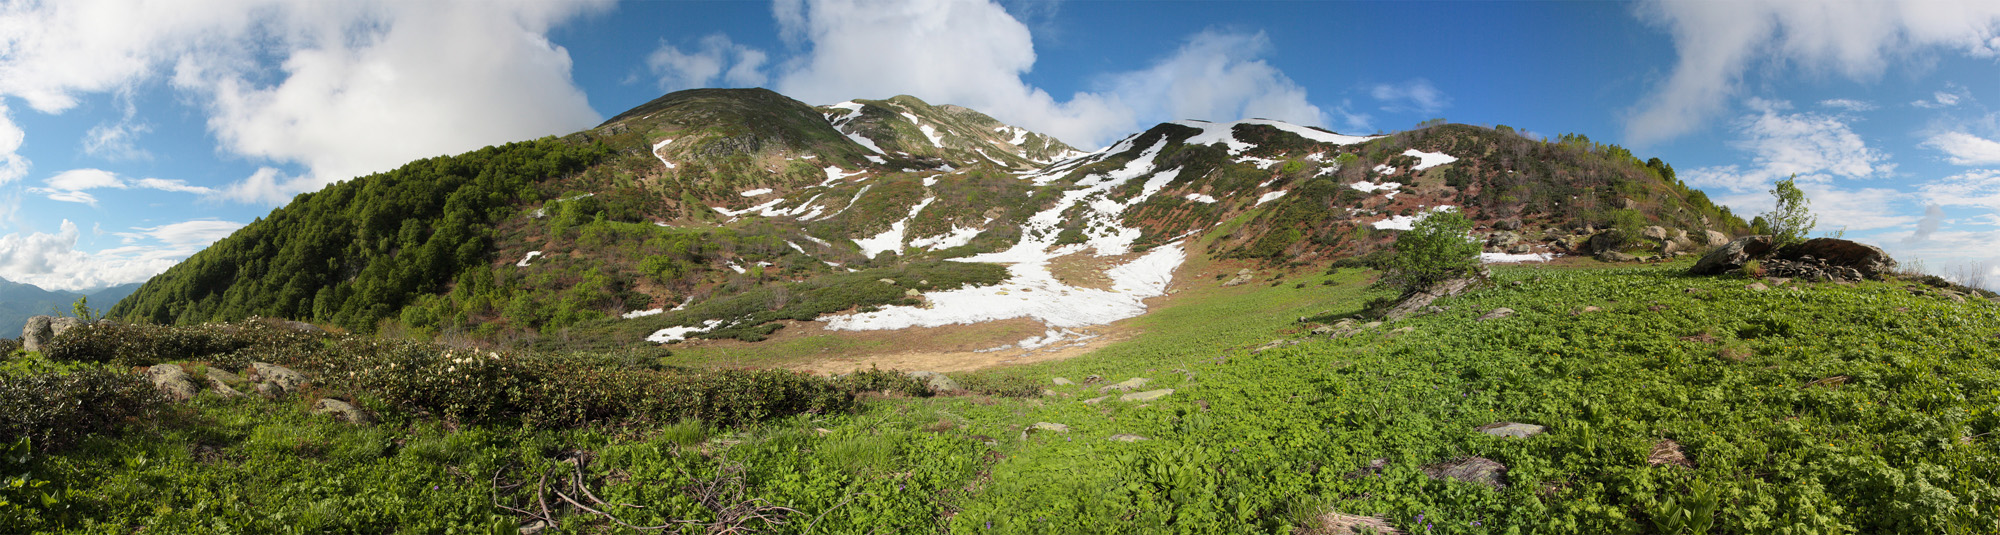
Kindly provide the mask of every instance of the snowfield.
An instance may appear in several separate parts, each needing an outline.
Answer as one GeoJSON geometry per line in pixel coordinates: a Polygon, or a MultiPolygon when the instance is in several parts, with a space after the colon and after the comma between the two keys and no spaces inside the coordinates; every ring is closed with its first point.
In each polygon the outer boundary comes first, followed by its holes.
{"type": "Polygon", "coordinates": [[[647,341],[658,343],[676,342],[685,340],[688,335],[707,332],[723,324],[722,320],[706,320],[701,327],[673,327],[659,330],[647,337],[647,341]]]}
{"type": "Polygon", "coordinates": [[[1189,193],[1184,198],[1190,201],[1208,204],[1214,204],[1218,202],[1214,197],[1208,195],[1189,193]]]}
{"type": "Polygon", "coordinates": [[[1520,254],[1498,253],[1480,253],[1480,261],[1484,263],[1508,263],[1531,262],[1546,262],[1553,259],[1556,255],[1552,253],[1532,253],[1520,254]]]}
{"type": "Polygon", "coordinates": [[[653,155],[662,162],[667,169],[672,169],[677,168],[675,164],[666,159],[658,152],[675,140],[670,138],[658,142],[652,146],[653,155]]]}
{"type": "Polygon", "coordinates": [[[1451,205],[1439,205],[1409,216],[1394,216],[1374,223],[1373,227],[1377,229],[1404,230],[1412,230],[1414,224],[1428,216],[1429,214],[1453,208],[1451,205]]]}
{"type": "Polygon", "coordinates": [[[892,306],[870,313],[825,316],[820,318],[829,330],[882,330],[978,323],[1016,318],[1033,318],[1055,329],[1105,324],[1145,313],[1144,299],[1164,295],[1174,270],[1186,259],[1181,241],[1154,249],[1137,259],[1106,271],[1112,280],[1112,290],[1102,290],[1065,285],[1054,278],[1048,269],[1048,261],[1056,256],[1046,253],[1036,258],[990,258],[993,254],[971,257],[967,261],[1012,261],[1008,267],[1010,277],[1000,284],[924,294],[932,308],[892,306]]]}

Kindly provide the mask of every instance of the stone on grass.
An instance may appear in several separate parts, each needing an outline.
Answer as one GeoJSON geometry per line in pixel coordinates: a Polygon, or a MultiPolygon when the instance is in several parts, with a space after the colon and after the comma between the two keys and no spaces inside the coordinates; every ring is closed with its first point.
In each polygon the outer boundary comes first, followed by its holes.
{"type": "Polygon", "coordinates": [[[1113,384],[1100,388],[1100,393],[1121,392],[1127,392],[1134,391],[1144,386],[1151,381],[1147,378],[1132,378],[1125,381],[1113,384]]]}
{"type": "Polygon", "coordinates": [[[198,387],[179,365],[172,364],[159,364],[146,369],[144,376],[168,399],[177,402],[191,399],[198,392],[198,387]]]}
{"type": "Polygon", "coordinates": [[[1686,457],[1678,443],[1672,440],[1663,440],[1654,445],[1649,454],[1647,460],[1650,465],[1669,465],[1685,467],[1693,467],[1693,465],[1686,457]]]}
{"type": "Polygon", "coordinates": [[[1760,292],[1767,291],[1771,288],[1762,283],[1752,283],[1745,286],[1745,289],[1760,292]]]}
{"type": "Polygon", "coordinates": [[[1404,532],[1398,530],[1389,524],[1385,518],[1353,515],[1332,511],[1313,516],[1307,525],[1301,526],[1302,530],[1294,531],[1294,533],[1309,533],[1315,535],[1400,535],[1404,532]]]}
{"type": "Polygon", "coordinates": [[[31,316],[26,321],[22,331],[23,349],[30,351],[41,351],[43,345],[49,342],[53,337],[49,321],[54,318],[45,315],[31,316]]]}
{"type": "Polygon", "coordinates": [[[253,362],[246,375],[250,381],[257,383],[257,391],[267,397],[278,397],[297,391],[298,387],[306,382],[306,377],[298,372],[285,367],[273,364],[258,362],[253,362]]]}
{"type": "Polygon", "coordinates": [[[1545,426],[1513,422],[1496,422],[1480,426],[1476,429],[1485,434],[1501,437],[1518,438],[1525,438],[1543,433],[1545,430],[1545,426]]]}
{"type": "Polygon", "coordinates": [[[1067,378],[1061,377],[1057,377],[1052,380],[1053,384],[1057,385],[1064,386],[1074,385],[1075,383],[1067,378]]]}
{"type": "Polygon", "coordinates": [[[929,371],[908,372],[909,376],[925,384],[927,388],[936,393],[952,392],[962,390],[961,386],[954,380],[941,373],[929,371]]]}
{"type": "Polygon", "coordinates": [[[1423,466],[1422,471],[1431,479],[1449,479],[1482,485],[1496,489],[1505,487],[1504,476],[1507,469],[1505,465],[1487,458],[1474,456],[1454,461],[1423,466]]]}
{"type": "Polygon", "coordinates": [[[1160,389],[1155,390],[1126,394],[1119,397],[1120,401],[1153,401],[1174,393],[1174,389],[1160,389]]]}
{"type": "Polygon", "coordinates": [[[232,398],[245,396],[242,392],[237,390],[229,384],[212,376],[205,378],[212,392],[224,398],[232,398]]]}
{"type": "Polygon", "coordinates": [[[1024,428],[1021,434],[1021,439],[1026,440],[1030,435],[1045,432],[1061,433],[1065,434],[1069,432],[1068,426],[1064,424],[1045,422],[1038,422],[1024,428]]]}
{"type": "Polygon", "coordinates": [[[1843,239],[1831,238],[1815,238],[1804,242],[1784,247],[1775,255],[1776,259],[1795,261],[1809,258],[1818,260],[1828,265],[1855,269],[1865,278],[1875,279],[1895,268],[1898,264],[1887,253],[1878,247],[1843,239]]]}
{"type": "Polygon", "coordinates": [[[1120,442],[1136,442],[1149,440],[1148,438],[1140,435],[1132,434],[1116,434],[1108,437],[1108,440],[1120,442]]]}
{"type": "Polygon", "coordinates": [[[1476,318],[1476,321],[1485,321],[1495,319],[1500,319],[1510,317],[1516,312],[1510,308],[1500,307],[1476,318]]]}
{"type": "Polygon", "coordinates": [[[1114,396],[1108,395],[1087,399],[1082,401],[1083,403],[1088,404],[1097,404],[1109,399],[1114,396]]]}
{"type": "MultiPolygon", "coordinates": [[[[1468,277],[1440,282],[1427,289],[1408,296],[1383,313],[1383,318],[1394,321],[1409,316],[1423,310],[1438,298],[1454,295],[1465,292],[1479,283],[1483,279],[1475,277],[1468,277]]],[[[1381,322],[1374,322],[1363,328],[1372,328],[1381,322]]]]}
{"type": "Polygon", "coordinates": [[[367,413],[346,402],[331,398],[323,398],[313,403],[312,414],[327,414],[342,422],[363,425],[371,424],[374,420],[367,413]]]}

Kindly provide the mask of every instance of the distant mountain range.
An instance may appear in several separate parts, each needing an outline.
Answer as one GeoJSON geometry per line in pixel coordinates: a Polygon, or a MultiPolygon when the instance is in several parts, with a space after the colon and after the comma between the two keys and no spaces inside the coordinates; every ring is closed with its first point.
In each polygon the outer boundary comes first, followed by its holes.
{"type": "Polygon", "coordinates": [[[260,316],[290,318],[369,332],[392,325],[422,331],[644,343],[699,337],[757,340],[789,321],[819,321],[831,329],[876,329],[1030,318],[1052,332],[1144,313],[1144,299],[1163,293],[1185,258],[1202,257],[1291,266],[1318,265],[1385,250],[1398,233],[1433,211],[1456,206],[1473,218],[1496,256],[1571,253],[1596,229],[1623,229],[1636,249],[1641,228],[1664,228],[1646,237],[1746,233],[1749,225],[1678,180],[1668,164],[1575,134],[1548,141],[1499,127],[1435,123],[1387,136],[1354,136],[1270,120],[1165,122],[1090,154],[970,109],[901,96],[814,106],[762,89],[698,89],[667,94],[585,131],[424,160],[308,193],[156,277],[112,312],[122,319],[182,324],[260,316]]]}
{"type": "Polygon", "coordinates": [[[0,279],[0,338],[13,338],[19,336],[27,318],[36,315],[47,315],[57,312],[67,315],[71,313],[75,302],[79,298],[88,297],[88,303],[94,310],[107,311],[118,302],[138,289],[144,283],[132,283],[105,288],[88,293],[82,293],[45,290],[37,286],[0,279]]]}

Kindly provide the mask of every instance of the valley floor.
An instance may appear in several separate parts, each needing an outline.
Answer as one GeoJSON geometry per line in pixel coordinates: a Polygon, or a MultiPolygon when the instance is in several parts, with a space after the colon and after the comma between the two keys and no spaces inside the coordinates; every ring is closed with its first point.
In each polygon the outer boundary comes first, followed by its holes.
{"type": "MultiPolygon", "coordinates": [[[[972,392],[931,396],[865,393],[855,411],[797,415],[741,427],[608,425],[571,429],[465,424],[391,413],[372,427],[305,415],[305,403],[199,397],[164,419],[61,452],[6,459],[0,475],[29,474],[1,495],[0,532],[151,533],[594,533],[660,526],[664,532],[884,533],[1346,533],[1363,524],[1416,533],[1996,533],[2000,524],[2000,307],[1978,299],[1962,302],[1913,283],[1807,284],[1684,276],[1684,263],[1640,267],[1502,266],[1490,288],[1436,302],[1444,311],[1382,325],[1311,330],[1359,312],[1370,297],[1369,273],[1306,274],[1226,288],[1202,267],[1150,313],[1106,329],[1108,339],[1082,355],[952,374],[972,392]]],[[[754,366],[814,369],[838,361],[741,344],[677,351],[676,365],[759,358],[754,366]]],[[[863,353],[894,339],[839,345],[807,335],[764,342],[783,348],[863,353]]]]}

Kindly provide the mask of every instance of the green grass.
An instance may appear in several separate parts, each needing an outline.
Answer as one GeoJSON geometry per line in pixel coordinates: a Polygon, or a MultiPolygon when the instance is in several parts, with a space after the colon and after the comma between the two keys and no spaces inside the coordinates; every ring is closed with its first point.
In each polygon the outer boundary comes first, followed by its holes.
{"type": "MultiPolygon", "coordinates": [[[[788,523],[756,526],[774,533],[1283,533],[1325,511],[1378,516],[1411,533],[1993,533],[2000,517],[2000,306],[1913,294],[1901,283],[1783,286],[1758,293],[1741,278],[1691,278],[1671,265],[1612,269],[1500,268],[1494,287],[1437,302],[1448,310],[1344,338],[1305,337],[1301,344],[1254,353],[1247,350],[1297,328],[1296,317],[1349,313],[1372,295],[1359,271],[1343,271],[1329,287],[1318,276],[1224,288],[1204,280],[1138,321],[1147,334],[1072,360],[981,372],[980,377],[1031,379],[1057,391],[1053,397],[876,397],[852,414],[794,416],[744,428],[675,426],[544,431],[444,424],[399,417],[377,428],[355,428],[304,415],[299,403],[199,401],[181,417],[31,461],[34,476],[64,490],[51,524],[0,525],[0,531],[125,532],[142,525],[150,531],[482,533],[513,526],[492,503],[492,481],[521,482],[571,469],[559,461],[586,452],[580,479],[608,502],[646,505],[613,510],[623,522],[644,525],[761,509],[788,523]],[[1085,403],[1099,385],[1053,386],[1047,378],[1093,374],[1113,382],[1140,375],[1176,392],[1158,401],[1085,403]],[[1477,455],[1508,465],[1502,489],[1428,478],[1424,465],[1477,455]],[[1484,436],[1472,428],[1497,420],[1545,425],[1548,433],[1522,440],[1484,436]],[[1648,464],[1647,455],[1664,439],[1679,443],[1693,467],[1648,464]],[[690,498],[705,488],[736,499],[721,510],[690,498]],[[1069,433],[1021,434],[1035,421],[1067,424],[1069,433]],[[1518,311],[1508,319],[1473,321],[1496,306],[1518,311]],[[1378,475],[1353,475],[1377,457],[1388,462],[1378,475]],[[1140,443],[1109,441],[1121,432],[1149,437],[1140,443]]],[[[569,511],[564,529],[604,532],[612,522],[569,511]]],[[[502,490],[501,501],[522,505],[527,489],[502,490]]]]}

